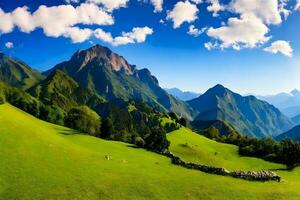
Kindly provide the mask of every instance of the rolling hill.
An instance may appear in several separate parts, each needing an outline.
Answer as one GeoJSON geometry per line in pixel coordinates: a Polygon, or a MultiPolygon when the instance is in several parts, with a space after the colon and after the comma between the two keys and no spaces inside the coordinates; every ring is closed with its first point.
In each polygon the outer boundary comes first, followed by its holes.
{"type": "MultiPolygon", "coordinates": [[[[0,165],[0,199],[20,199],[24,200],[41,199],[83,199],[87,200],[96,199],[203,199],[262,199],[266,200],[283,199],[299,199],[300,195],[299,189],[300,185],[300,171],[297,167],[292,172],[284,171],[277,171],[286,180],[281,183],[274,182],[260,183],[208,174],[172,165],[169,159],[160,155],[141,149],[133,148],[125,143],[108,141],[80,134],[70,129],[41,121],[8,104],[0,105],[0,162],[6,164],[0,165]],[[104,157],[109,154],[109,161],[104,157]]],[[[282,166],[253,158],[242,158],[238,156],[237,148],[231,145],[221,144],[210,140],[196,134],[187,129],[182,129],[169,133],[168,137],[171,142],[171,150],[185,159],[218,166],[222,166],[232,169],[260,169],[281,168],[282,166]]]]}
{"type": "Polygon", "coordinates": [[[264,101],[259,100],[253,96],[248,96],[244,97],[238,94],[233,92],[221,85],[217,85],[210,89],[205,93],[199,97],[188,102],[190,106],[197,110],[200,114],[194,120],[206,121],[217,120],[225,121],[234,127],[239,133],[250,136],[261,137],[276,136],[292,127],[293,123],[275,107],[264,101]]]}
{"type": "Polygon", "coordinates": [[[32,69],[29,66],[22,62],[15,59],[9,57],[0,52],[0,81],[6,82],[7,83],[13,86],[23,89],[27,89],[32,86],[38,82],[43,78],[41,74],[39,72],[32,69]]]}
{"type": "Polygon", "coordinates": [[[168,94],[165,90],[160,87],[157,79],[151,73],[148,69],[144,69],[138,70],[135,65],[130,64],[121,56],[113,52],[109,49],[100,45],[96,45],[86,50],[81,50],[76,52],[69,61],[62,62],[43,74],[47,76],[54,70],[59,69],[71,77],[81,86],[97,92],[101,96],[112,102],[118,99],[121,99],[126,101],[131,100],[141,100],[143,101],[152,107],[167,111],[172,111],[180,115],[183,115],[191,120],[195,113],[185,102],[179,100],[168,94]]]}

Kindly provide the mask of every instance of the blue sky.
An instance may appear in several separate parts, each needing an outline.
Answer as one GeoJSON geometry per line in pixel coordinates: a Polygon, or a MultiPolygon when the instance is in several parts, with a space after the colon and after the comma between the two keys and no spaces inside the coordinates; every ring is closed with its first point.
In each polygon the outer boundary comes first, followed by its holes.
{"type": "Polygon", "coordinates": [[[300,14],[296,0],[201,0],[178,1],[172,0],[139,0],[86,0],[69,4],[63,0],[1,0],[0,5],[0,50],[11,56],[21,59],[34,68],[41,70],[45,70],[64,60],[68,59],[76,50],[88,48],[94,44],[99,44],[107,46],[125,57],[131,64],[135,64],[140,68],[148,67],[158,79],[163,87],[177,87],[181,89],[202,92],[216,84],[220,83],[233,90],[245,94],[251,93],[258,94],[271,94],[288,91],[296,88],[300,89],[300,31],[299,26],[300,14]],[[83,4],[93,4],[93,10],[81,10],[79,15],[95,12],[87,21],[77,17],[73,23],[69,22],[73,16],[64,6],[58,11],[50,8],[56,8],[60,5],[68,5],[73,8],[83,7],[83,4]],[[194,34],[187,33],[193,25],[194,34]],[[18,8],[22,8],[17,16],[14,11],[18,8]],[[101,34],[96,34],[97,29],[101,29],[101,34]],[[44,10],[39,8],[45,4],[44,10]],[[23,16],[29,16],[27,21],[23,16]],[[12,21],[11,24],[2,22],[12,21]],[[38,14],[33,14],[38,10],[38,14]],[[60,11],[64,14],[59,15],[60,11]]]}

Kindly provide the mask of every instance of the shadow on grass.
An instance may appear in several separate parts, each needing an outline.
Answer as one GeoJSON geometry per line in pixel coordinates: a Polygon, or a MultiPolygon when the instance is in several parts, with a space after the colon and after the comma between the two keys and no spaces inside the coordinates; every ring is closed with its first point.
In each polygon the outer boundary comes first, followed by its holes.
{"type": "Polygon", "coordinates": [[[71,135],[84,134],[76,130],[70,129],[68,129],[56,128],[56,131],[60,134],[67,135],[71,135]]]}

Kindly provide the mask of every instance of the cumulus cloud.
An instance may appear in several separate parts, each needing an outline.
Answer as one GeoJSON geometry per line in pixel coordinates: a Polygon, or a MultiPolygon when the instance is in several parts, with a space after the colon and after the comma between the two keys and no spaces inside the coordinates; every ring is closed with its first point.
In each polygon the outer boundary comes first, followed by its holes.
{"type": "Polygon", "coordinates": [[[152,5],[153,3],[154,8],[154,12],[162,12],[163,8],[163,0],[151,0],[152,5]]]}
{"type": "Polygon", "coordinates": [[[208,42],[204,44],[204,47],[209,50],[209,51],[213,49],[218,48],[219,44],[218,46],[218,43],[216,43],[208,42]]]}
{"type": "Polygon", "coordinates": [[[214,17],[218,17],[219,15],[219,11],[221,11],[225,10],[225,6],[220,4],[219,1],[220,0],[210,0],[208,1],[212,4],[211,5],[207,7],[207,10],[210,12],[212,12],[214,17]]]}
{"type": "Polygon", "coordinates": [[[14,48],[14,44],[11,42],[7,42],[6,41],[5,46],[7,49],[11,49],[14,48]]]}
{"type": "Polygon", "coordinates": [[[176,3],[172,11],[168,11],[167,18],[168,20],[172,20],[173,22],[173,26],[174,28],[178,28],[185,22],[191,23],[197,19],[197,14],[199,11],[196,5],[191,3],[188,1],[182,2],[184,1],[181,1],[176,3]]]}
{"type": "MultiPolygon", "coordinates": [[[[253,48],[263,44],[269,40],[271,36],[268,36],[269,30],[269,25],[278,25],[282,22],[281,13],[287,18],[290,13],[290,11],[286,8],[288,0],[233,0],[225,7],[221,8],[226,10],[239,15],[238,17],[233,17],[229,18],[227,23],[223,24],[218,28],[209,28],[207,32],[208,36],[214,38],[220,42],[217,47],[224,48],[232,48],[238,50],[242,48],[253,48]]],[[[218,0],[210,0],[211,2],[215,1],[218,2],[218,0]]],[[[218,7],[216,6],[216,11],[218,11],[218,7]]]]}
{"type": "Polygon", "coordinates": [[[77,27],[69,27],[67,28],[66,29],[66,33],[65,31],[64,36],[69,38],[71,39],[73,43],[79,43],[83,42],[87,40],[92,36],[93,32],[92,30],[87,28],[81,29],[77,27]]]}
{"type": "Polygon", "coordinates": [[[297,0],[294,10],[300,10],[300,0],[297,0]]]}
{"type": "Polygon", "coordinates": [[[96,29],[94,35],[95,33],[95,37],[105,42],[109,43],[114,46],[124,45],[128,44],[137,43],[141,43],[145,41],[148,35],[154,34],[153,33],[153,29],[150,28],[146,26],[147,27],[137,27],[133,28],[131,32],[123,32],[121,35],[114,38],[111,34],[111,33],[106,32],[101,29],[96,29]]]}
{"type": "Polygon", "coordinates": [[[279,0],[279,13],[283,15],[286,20],[291,13],[291,10],[290,10],[286,8],[288,4],[289,0],[279,0]]]}
{"type": "Polygon", "coordinates": [[[252,14],[245,14],[238,18],[230,18],[227,25],[219,28],[209,28],[207,32],[208,36],[212,37],[222,42],[220,45],[221,48],[226,48],[231,47],[239,51],[242,48],[252,48],[264,43],[271,38],[265,35],[269,32],[268,28],[259,18],[252,14]]]}
{"type": "Polygon", "coordinates": [[[291,57],[293,56],[293,51],[292,47],[291,47],[289,42],[283,40],[279,40],[274,42],[271,44],[271,46],[264,48],[264,51],[269,52],[275,54],[280,53],[286,56],[291,57]]]}
{"type": "Polygon", "coordinates": [[[5,13],[0,7],[0,34],[3,33],[8,33],[12,31],[14,27],[14,23],[12,17],[10,13],[5,13]]]}
{"type": "Polygon", "coordinates": [[[87,2],[95,4],[104,6],[108,11],[112,11],[116,9],[118,9],[122,7],[126,7],[128,2],[130,1],[128,0],[88,0],[87,2]]]}
{"type": "Polygon", "coordinates": [[[79,3],[81,1],[79,0],[65,0],[65,2],[69,4],[74,3],[79,3]]]}
{"type": "Polygon", "coordinates": [[[192,0],[190,1],[196,4],[204,3],[203,2],[203,0],[192,0]]]}
{"type": "Polygon", "coordinates": [[[186,32],[190,35],[195,36],[193,37],[197,37],[199,36],[207,30],[207,27],[205,27],[201,29],[196,28],[194,25],[190,25],[189,28],[188,32],[186,32]]]}
{"type": "Polygon", "coordinates": [[[27,7],[19,7],[10,13],[4,13],[0,8],[0,33],[8,33],[13,31],[14,27],[18,28],[23,32],[29,33],[37,28],[41,28],[46,35],[52,37],[58,37],[62,36],[70,38],[74,42],[83,42],[91,36],[92,31],[88,29],[81,29],[77,26],[81,24],[86,25],[110,25],[114,23],[114,20],[112,16],[94,4],[84,3],[76,7],[71,6],[73,5],[61,5],[57,6],[49,7],[43,5],[38,8],[35,12],[31,13],[27,7]]]}
{"type": "Polygon", "coordinates": [[[264,23],[269,24],[279,24],[282,22],[281,18],[278,4],[278,0],[233,0],[230,5],[230,9],[232,9],[235,13],[244,14],[251,14],[262,20],[264,23]]]}

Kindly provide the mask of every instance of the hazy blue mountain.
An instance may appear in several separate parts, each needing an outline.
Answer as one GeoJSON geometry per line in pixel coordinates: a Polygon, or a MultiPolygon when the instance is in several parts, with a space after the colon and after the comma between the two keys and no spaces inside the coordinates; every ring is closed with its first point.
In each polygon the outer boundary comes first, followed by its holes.
{"type": "Polygon", "coordinates": [[[22,89],[26,89],[32,86],[38,82],[42,79],[42,75],[37,71],[30,68],[29,66],[22,62],[18,60],[9,57],[0,52],[0,81],[2,81],[12,86],[14,86],[22,89]]]}
{"type": "Polygon", "coordinates": [[[50,74],[54,69],[59,69],[74,79],[81,86],[95,91],[100,95],[111,101],[119,99],[126,100],[141,100],[153,107],[167,111],[172,111],[178,114],[181,114],[191,120],[194,114],[192,109],[184,102],[175,98],[160,87],[157,79],[151,73],[148,69],[137,69],[135,65],[130,64],[121,56],[113,52],[108,48],[97,45],[86,50],[77,51],[69,60],[56,65],[53,69],[49,70],[44,73],[46,75],[50,74]]]}
{"type": "Polygon", "coordinates": [[[199,114],[195,120],[205,121],[220,120],[230,124],[239,132],[245,135],[259,137],[276,136],[293,127],[294,123],[283,114],[275,107],[264,101],[259,100],[253,96],[248,96],[244,97],[227,89],[221,85],[217,85],[210,89],[205,93],[199,97],[188,102],[191,106],[199,112],[199,114]]]}
{"type": "Polygon", "coordinates": [[[181,100],[184,101],[192,100],[192,99],[196,98],[202,94],[188,91],[183,91],[177,88],[171,88],[169,89],[165,89],[168,93],[181,100]]]}
{"type": "Polygon", "coordinates": [[[298,115],[297,115],[290,119],[296,124],[300,124],[300,114],[298,115]]]}
{"type": "Polygon", "coordinates": [[[285,115],[291,118],[299,114],[300,114],[300,91],[299,91],[296,89],[288,93],[280,93],[275,95],[261,96],[257,96],[258,99],[264,100],[280,109],[285,115]]]}
{"type": "Polygon", "coordinates": [[[288,138],[294,140],[300,141],[300,125],[298,125],[296,126],[290,130],[276,137],[277,140],[282,140],[286,138],[288,138]]]}

